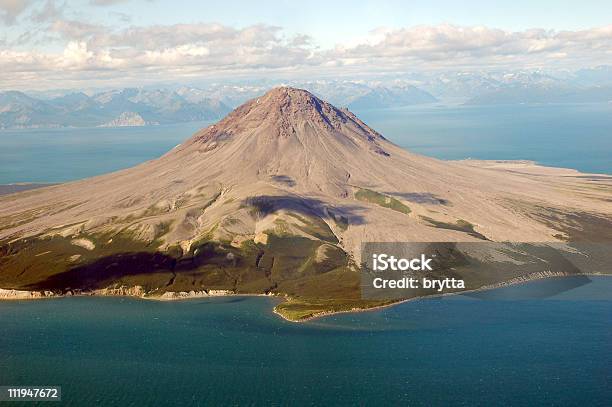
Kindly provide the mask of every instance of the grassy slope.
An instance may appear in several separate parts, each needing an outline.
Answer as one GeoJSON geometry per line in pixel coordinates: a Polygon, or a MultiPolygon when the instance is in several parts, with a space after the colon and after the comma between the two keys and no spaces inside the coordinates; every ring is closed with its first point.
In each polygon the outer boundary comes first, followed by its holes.
{"type": "Polygon", "coordinates": [[[372,203],[378,205],[382,207],[388,208],[401,213],[408,214],[411,212],[410,208],[395,198],[367,189],[362,188],[358,188],[357,192],[355,192],[355,198],[360,201],[372,203]]]}
{"type": "MultiPolygon", "coordinates": [[[[0,242],[0,287],[33,290],[52,290],[58,292],[104,288],[111,286],[141,286],[152,295],[170,291],[183,291],[217,289],[231,290],[237,293],[270,293],[287,296],[287,300],[276,307],[276,311],[288,320],[300,320],[327,313],[369,308],[387,304],[398,300],[361,300],[359,273],[347,254],[338,244],[338,239],[325,221],[318,217],[303,214],[289,213],[288,218],[291,224],[280,222],[275,230],[269,230],[266,244],[247,240],[239,247],[232,246],[229,241],[214,240],[212,231],[205,234],[185,252],[177,245],[161,250],[161,239],[173,225],[160,228],[156,240],[144,242],[128,231],[81,234],[77,238],[89,240],[95,247],[92,251],[73,243],[74,237],[41,236],[9,242],[0,242]],[[292,234],[291,228],[299,230],[303,235],[292,234]]],[[[561,225],[569,237],[582,240],[585,234],[608,239],[612,237],[600,230],[601,220],[575,216],[566,227],[556,221],[554,225],[561,225]]],[[[483,238],[468,222],[445,223],[424,218],[433,227],[457,230],[483,238]]],[[[357,192],[362,199],[396,207],[388,198],[372,191],[357,192]]],[[[493,276],[469,272],[478,278],[473,283],[487,282],[493,276]]],[[[331,216],[336,224],[344,225],[344,219],[331,216]]],[[[22,221],[20,219],[8,219],[9,223],[22,221]]]]}

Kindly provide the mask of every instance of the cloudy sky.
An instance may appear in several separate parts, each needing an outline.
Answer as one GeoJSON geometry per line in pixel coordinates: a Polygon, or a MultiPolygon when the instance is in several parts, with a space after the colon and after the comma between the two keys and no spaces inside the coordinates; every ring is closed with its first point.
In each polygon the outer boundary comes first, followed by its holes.
{"type": "Polygon", "coordinates": [[[252,1],[74,0],[0,0],[0,89],[32,89],[137,86],[159,83],[191,83],[195,81],[261,78],[268,77],[294,79],[317,78],[361,78],[434,70],[573,69],[612,64],[612,1],[572,0],[382,1],[252,1]]]}

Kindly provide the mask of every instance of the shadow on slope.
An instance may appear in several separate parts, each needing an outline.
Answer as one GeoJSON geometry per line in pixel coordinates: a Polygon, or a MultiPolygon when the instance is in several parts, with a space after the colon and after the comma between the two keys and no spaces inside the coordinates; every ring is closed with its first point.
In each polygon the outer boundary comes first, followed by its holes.
{"type": "Polygon", "coordinates": [[[270,178],[275,182],[285,185],[285,186],[292,187],[296,185],[296,183],[294,179],[288,176],[284,175],[275,175],[270,178]]]}
{"type": "Polygon", "coordinates": [[[410,202],[422,204],[427,204],[448,206],[451,203],[447,200],[439,197],[434,194],[430,193],[415,193],[417,192],[411,193],[388,192],[384,192],[384,194],[401,198],[410,202]]]}
{"type": "Polygon", "coordinates": [[[257,214],[263,217],[283,210],[305,215],[310,216],[315,216],[324,219],[330,219],[329,211],[340,214],[348,219],[349,224],[365,224],[365,218],[359,213],[367,208],[361,206],[347,205],[331,207],[319,199],[294,196],[260,196],[256,197],[247,198],[244,203],[252,207],[256,210],[257,214]]]}

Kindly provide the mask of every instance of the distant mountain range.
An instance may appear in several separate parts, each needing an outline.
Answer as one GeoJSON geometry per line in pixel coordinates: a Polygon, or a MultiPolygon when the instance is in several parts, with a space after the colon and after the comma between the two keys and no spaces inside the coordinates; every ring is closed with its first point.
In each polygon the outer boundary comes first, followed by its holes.
{"type": "Polygon", "coordinates": [[[333,83],[318,83],[312,84],[306,83],[301,86],[310,90],[315,94],[321,97],[332,101],[332,103],[347,107],[353,110],[361,110],[379,108],[399,107],[437,102],[439,100],[426,91],[409,84],[394,85],[390,86],[374,85],[366,85],[361,83],[349,82],[333,83]]]}
{"type": "MultiPolygon", "coordinates": [[[[216,120],[228,113],[231,109],[261,92],[260,86],[224,86],[219,88],[206,90],[190,87],[182,87],[175,90],[160,89],[152,90],[130,88],[97,93],[91,96],[81,92],[70,93],[46,99],[33,97],[18,91],[0,92],[0,129],[17,128],[82,127],[109,127],[138,126],[197,121],[216,120]]],[[[370,86],[352,82],[327,82],[312,87],[315,93],[329,98],[340,105],[359,110],[363,109],[391,107],[436,102],[436,98],[427,92],[410,85],[395,86],[391,88],[382,86],[370,86]]]]}
{"type": "Polygon", "coordinates": [[[84,127],[107,126],[124,126],[214,120],[221,118],[232,109],[219,100],[205,96],[197,89],[183,88],[176,91],[168,90],[149,90],[128,88],[99,93],[89,96],[82,92],[72,93],[46,100],[38,99],[17,91],[0,92],[0,128],[84,127]]]}
{"type": "Polygon", "coordinates": [[[585,69],[574,72],[557,72],[553,74],[541,71],[527,71],[521,70],[509,72],[485,73],[447,73],[429,77],[413,78],[420,86],[439,98],[459,97],[464,99],[464,103],[470,105],[528,104],[532,103],[592,103],[612,101],[612,67],[605,66],[595,68],[585,69]]]}
{"type": "MultiPolygon", "coordinates": [[[[309,81],[291,82],[291,85],[308,90],[319,97],[329,100],[334,104],[356,110],[378,108],[398,107],[412,105],[436,102],[437,98],[426,91],[410,84],[405,83],[385,85],[377,83],[366,83],[358,81],[330,81],[323,80],[319,81],[309,81]]],[[[267,90],[268,85],[221,85],[212,87],[208,90],[208,94],[222,101],[229,106],[235,107],[267,90]]]]}
{"type": "Polygon", "coordinates": [[[141,89],[129,88],[116,90],[77,92],[57,90],[26,93],[15,91],[0,92],[0,128],[97,127],[137,126],[195,121],[217,120],[242,103],[261,94],[268,88],[280,85],[287,85],[305,89],[338,106],[346,107],[358,113],[370,109],[396,107],[442,102],[455,104],[484,105],[532,103],[583,103],[612,101],[612,67],[603,66],[594,68],[551,73],[537,70],[525,70],[490,72],[432,72],[408,74],[384,80],[317,80],[280,83],[271,79],[254,80],[242,83],[209,84],[203,87],[172,86],[162,89],[141,89]]]}
{"type": "Polygon", "coordinates": [[[584,103],[607,102],[612,101],[612,86],[601,86],[582,88],[576,88],[536,85],[534,86],[513,86],[505,88],[500,88],[474,97],[468,100],[465,104],[478,105],[512,104],[533,103],[584,103]]]}
{"type": "MultiPolygon", "coordinates": [[[[309,90],[314,94],[337,105],[346,107],[357,112],[365,109],[395,107],[438,102],[455,104],[558,103],[577,103],[606,102],[612,100],[612,69],[609,65],[575,71],[558,71],[553,73],[541,70],[521,70],[490,72],[464,72],[460,71],[412,73],[379,80],[326,80],[296,81],[285,84],[309,90]]],[[[210,87],[209,92],[230,106],[235,107],[248,99],[256,96],[268,87],[279,85],[275,82],[262,80],[238,85],[224,84],[210,87]]]]}
{"type": "Polygon", "coordinates": [[[351,101],[348,105],[349,108],[358,110],[376,107],[381,108],[419,104],[432,103],[438,100],[429,93],[414,86],[408,86],[393,88],[384,88],[384,87],[373,89],[351,101]]]}

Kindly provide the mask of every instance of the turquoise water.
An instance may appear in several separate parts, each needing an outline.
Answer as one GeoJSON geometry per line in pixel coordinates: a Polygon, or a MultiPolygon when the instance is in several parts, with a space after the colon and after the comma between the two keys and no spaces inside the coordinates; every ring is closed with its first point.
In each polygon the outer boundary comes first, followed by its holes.
{"type": "MultiPolygon", "coordinates": [[[[62,385],[62,396],[67,405],[307,405],[578,405],[607,406],[612,398],[612,278],[598,277],[593,282],[546,299],[484,300],[461,296],[415,301],[372,312],[338,315],[302,324],[287,323],[270,312],[275,299],[256,297],[232,297],[171,302],[159,302],[119,298],[69,298],[22,302],[0,302],[0,385],[62,385]]],[[[507,298],[538,288],[545,289],[552,279],[504,289],[507,298]]]]}
{"type": "Polygon", "coordinates": [[[612,103],[607,104],[486,106],[428,107],[412,107],[393,109],[361,111],[357,113],[364,121],[400,146],[419,153],[443,159],[503,159],[514,160],[521,159],[532,160],[548,166],[572,168],[587,172],[612,174],[612,103]]]}
{"type": "MultiPolygon", "coordinates": [[[[612,104],[584,104],[580,105],[558,105],[471,107],[415,107],[355,112],[365,121],[392,141],[416,152],[444,159],[476,158],[481,159],[530,159],[546,165],[574,168],[587,172],[612,173],[612,104]]],[[[62,182],[100,174],[132,166],[143,161],[158,157],[187,138],[197,130],[210,123],[189,123],[172,125],[124,128],[63,129],[0,131],[0,184],[19,182],[62,182]]]]}
{"type": "Polygon", "coordinates": [[[34,129],[0,131],[0,184],[20,182],[61,182],[88,177],[130,167],[147,160],[159,157],[189,137],[199,129],[210,124],[209,122],[199,122],[143,127],[100,128],[34,129]]]}

